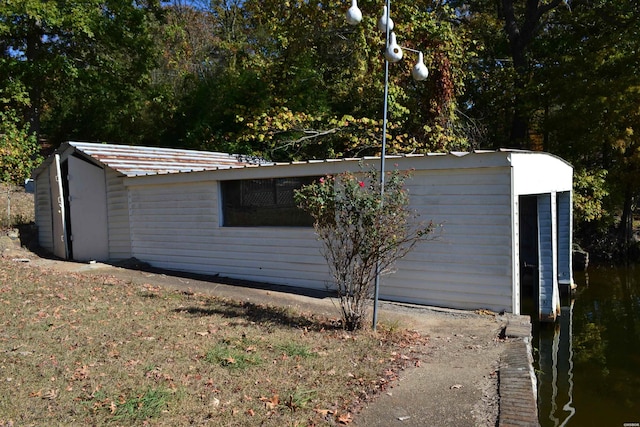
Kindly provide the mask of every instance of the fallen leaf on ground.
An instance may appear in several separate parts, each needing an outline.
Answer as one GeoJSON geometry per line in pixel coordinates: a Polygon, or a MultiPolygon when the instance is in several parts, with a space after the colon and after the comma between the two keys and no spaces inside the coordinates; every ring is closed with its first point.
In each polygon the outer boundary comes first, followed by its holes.
{"type": "Polygon", "coordinates": [[[260,401],[264,402],[266,408],[270,410],[275,409],[279,403],[279,396],[278,394],[274,394],[271,398],[264,397],[260,397],[260,401]]]}
{"type": "Polygon", "coordinates": [[[337,418],[338,423],[343,424],[348,424],[352,422],[353,420],[352,415],[349,413],[344,413],[346,414],[339,415],[337,418]]]}

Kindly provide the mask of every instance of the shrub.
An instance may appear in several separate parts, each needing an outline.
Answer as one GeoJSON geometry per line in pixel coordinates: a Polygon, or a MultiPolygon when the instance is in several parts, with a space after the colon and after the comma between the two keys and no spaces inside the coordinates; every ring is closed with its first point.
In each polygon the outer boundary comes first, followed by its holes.
{"type": "Polygon", "coordinates": [[[433,224],[421,224],[416,221],[417,214],[408,209],[409,197],[404,185],[409,173],[399,171],[387,172],[385,176],[384,192],[381,196],[380,174],[372,167],[357,174],[347,172],[334,176],[327,176],[297,191],[295,197],[299,206],[314,218],[314,228],[323,245],[323,255],[328,263],[339,298],[344,327],[350,330],[360,329],[363,325],[368,301],[373,295],[376,274],[387,274],[392,271],[394,263],[405,255],[419,242],[433,235],[433,224]]]}
{"type": "Polygon", "coordinates": [[[32,169],[38,165],[42,159],[39,153],[39,149],[36,136],[28,131],[28,125],[21,126],[18,118],[13,110],[7,110],[5,111],[0,111],[0,182],[4,182],[18,184],[24,184],[24,180],[29,177],[32,169]]]}

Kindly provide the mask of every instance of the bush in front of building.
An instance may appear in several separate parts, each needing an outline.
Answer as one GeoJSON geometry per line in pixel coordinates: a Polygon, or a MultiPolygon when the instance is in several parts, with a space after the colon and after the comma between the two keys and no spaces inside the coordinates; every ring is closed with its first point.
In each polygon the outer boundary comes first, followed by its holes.
{"type": "Polygon", "coordinates": [[[315,230],[322,244],[322,252],[329,266],[339,298],[344,329],[355,330],[363,327],[369,302],[373,295],[376,275],[391,274],[395,262],[407,254],[418,242],[431,238],[434,230],[434,223],[423,224],[417,221],[417,214],[409,209],[409,196],[404,183],[410,173],[395,170],[385,174],[384,192],[381,192],[380,173],[374,168],[365,169],[361,164],[362,171],[357,174],[347,172],[333,176],[326,176],[296,192],[295,199],[299,206],[313,217],[315,230]]]}

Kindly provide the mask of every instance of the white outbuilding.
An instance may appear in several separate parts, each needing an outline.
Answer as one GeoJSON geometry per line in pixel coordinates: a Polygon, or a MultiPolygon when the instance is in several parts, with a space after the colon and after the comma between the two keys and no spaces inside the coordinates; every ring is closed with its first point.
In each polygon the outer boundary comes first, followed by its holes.
{"type": "MultiPolygon", "coordinates": [[[[330,286],[331,278],[309,219],[294,206],[293,191],[311,180],[329,174],[359,170],[360,160],[378,167],[378,158],[326,160],[270,164],[256,159],[221,153],[121,145],[67,142],[34,171],[36,220],[41,246],[62,259],[116,261],[134,257],[158,268],[322,290],[330,286]]],[[[572,285],[572,167],[562,159],[543,152],[500,150],[421,155],[387,156],[387,164],[400,170],[414,170],[406,184],[413,209],[419,213],[421,219],[443,225],[437,239],[421,243],[397,264],[397,271],[383,278],[379,294],[381,299],[462,309],[487,309],[521,314],[537,307],[541,320],[552,320],[560,311],[559,284],[572,285]]]]}

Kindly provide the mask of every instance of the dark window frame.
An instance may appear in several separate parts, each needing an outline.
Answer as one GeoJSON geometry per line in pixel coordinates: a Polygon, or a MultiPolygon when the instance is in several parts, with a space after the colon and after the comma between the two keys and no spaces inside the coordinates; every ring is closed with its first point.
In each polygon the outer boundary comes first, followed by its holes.
{"type": "Polygon", "coordinates": [[[302,210],[295,204],[293,196],[295,190],[318,180],[319,176],[302,176],[302,177],[268,178],[249,179],[220,181],[222,227],[313,227],[313,220],[311,216],[302,210]]]}

